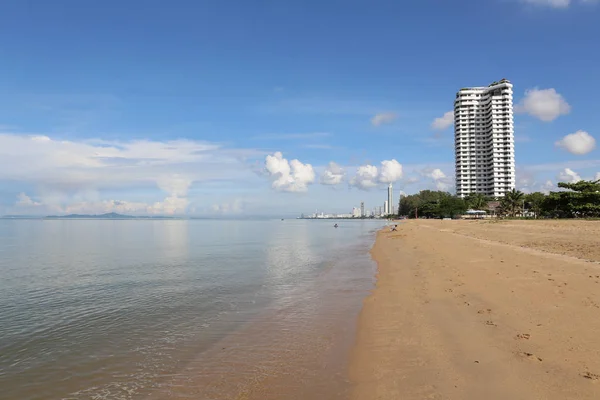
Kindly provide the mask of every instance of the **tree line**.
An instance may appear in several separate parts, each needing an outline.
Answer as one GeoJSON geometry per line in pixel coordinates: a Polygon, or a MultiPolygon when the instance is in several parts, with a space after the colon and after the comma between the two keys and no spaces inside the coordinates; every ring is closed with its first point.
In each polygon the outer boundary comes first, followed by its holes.
{"type": "Polygon", "coordinates": [[[413,218],[451,218],[463,215],[469,210],[484,211],[500,217],[565,218],[600,218],[600,180],[595,181],[581,181],[574,183],[558,182],[558,187],[564,190],[548,193],[536,192],[527,194],[514,189],[501,198],[496,199],[488,197],[480,193],[474,193],[463,198],[441,191],[423,190],[416,194],[401,197],[398,209],[398,215],[413,218]]]}

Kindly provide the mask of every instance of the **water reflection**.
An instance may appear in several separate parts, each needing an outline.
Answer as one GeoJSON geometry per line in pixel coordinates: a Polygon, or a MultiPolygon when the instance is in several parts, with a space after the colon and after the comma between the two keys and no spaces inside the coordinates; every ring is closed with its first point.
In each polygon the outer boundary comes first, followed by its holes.
{"type": "Polygon", "coordinates": [[[171,221],[152,221],[152,228],[154,235],[154,246],[162,252],[162,257],[173,262],[183,262],[189,257],[189,238],[188,227],[189,221],[185,220],[175,220],[171,221]]]}
{"type": "Polygon", "coordinates": [[[265,237],[266,243],[266,247],[265,245],[267,269],[270,279],[274,283],[281,283],[286,280],[308,268],[319,260],[316,249],[311,247],[311,241],[315,240],[314,233],[310,231],[309,227],[305,221],[296,222],[292,221],[274,225],[267,233],[265,237]]]}
{"type": "Polygon", "coordinates": [[[364,282],[362,258],[351,268],[336,261],[337,257],[349,254],[347,248],[367,229],[360,223],[334,230],[330,225],[311,221],[0,221],[0,251],[0,385],[3,399],[12,400],[79,398],[133,399],[142,397],[160,387],[167,388],[156,398],[168,398],[178,384],[168,380],[177,375],[197,390],[192,398],[207,398],[198,395],[200,385],[207,391],[216,390],[214,398],[225,398],[225,386],[234,391],[264,375],[265,371],[277,371],[285,354],[299,360],[299,369],[307,370],[317,360],[303,355],[318,346],[326,346],[327,342],[318,338],[332,337],[314,326],[321,326],[314,317],[335,310],[339,313],[358,304],[336,294],[348,289],[347,283],[364,282]],[[200,370],[207,377],[220,376],[219,381],[196,381],[200,370]]]}

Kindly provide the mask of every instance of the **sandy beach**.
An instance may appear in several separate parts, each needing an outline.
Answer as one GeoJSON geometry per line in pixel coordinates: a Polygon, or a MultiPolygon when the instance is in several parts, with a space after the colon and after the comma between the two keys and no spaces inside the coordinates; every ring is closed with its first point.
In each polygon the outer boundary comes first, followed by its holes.
{"type": "Polygon", "coordinates": [[[400,223],[398,232],[381,231],[372,250],[373,258],[378,262],[378,278],[375,290],[365,301],[359,320],[355,347],[351,356],[349,374],[353,384],[352,399],[600,399],[600,221],[455,221],[421,220],[400,223]]]}

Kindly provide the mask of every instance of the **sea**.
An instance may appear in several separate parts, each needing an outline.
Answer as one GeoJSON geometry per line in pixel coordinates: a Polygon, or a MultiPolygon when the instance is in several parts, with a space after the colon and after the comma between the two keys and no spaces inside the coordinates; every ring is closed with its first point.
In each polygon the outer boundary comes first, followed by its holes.
{"type": "Polygon", "coordinates": [[[374,285],[376,267],[369,254],[376,231],[384,225],[382,221],[356,220],[67,220],[0,220],[0,398],[4,400],[101,399],[347,399],[351,387],[345,371],[362,302],[374,285]]]}

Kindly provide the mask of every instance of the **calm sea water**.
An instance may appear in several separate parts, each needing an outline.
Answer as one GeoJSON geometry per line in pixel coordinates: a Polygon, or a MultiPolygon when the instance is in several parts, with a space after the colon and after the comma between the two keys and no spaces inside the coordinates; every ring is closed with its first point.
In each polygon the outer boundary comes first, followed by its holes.
{"type": "Polygon", "coordinates": [[[364,296],[372,286],[374,267],[367,253],[380,222],[366,221],[342,221],[336,230],[331,221],[288,220],[284,221],[124,220],[0,220],[0,398],[8,400],[51,399],[101,399],[176,398],[215,399],[240,398],[300,398],[308,396],[344,397],[347,389],[343,363],[351,340],[354,321],[364,296]]]}

